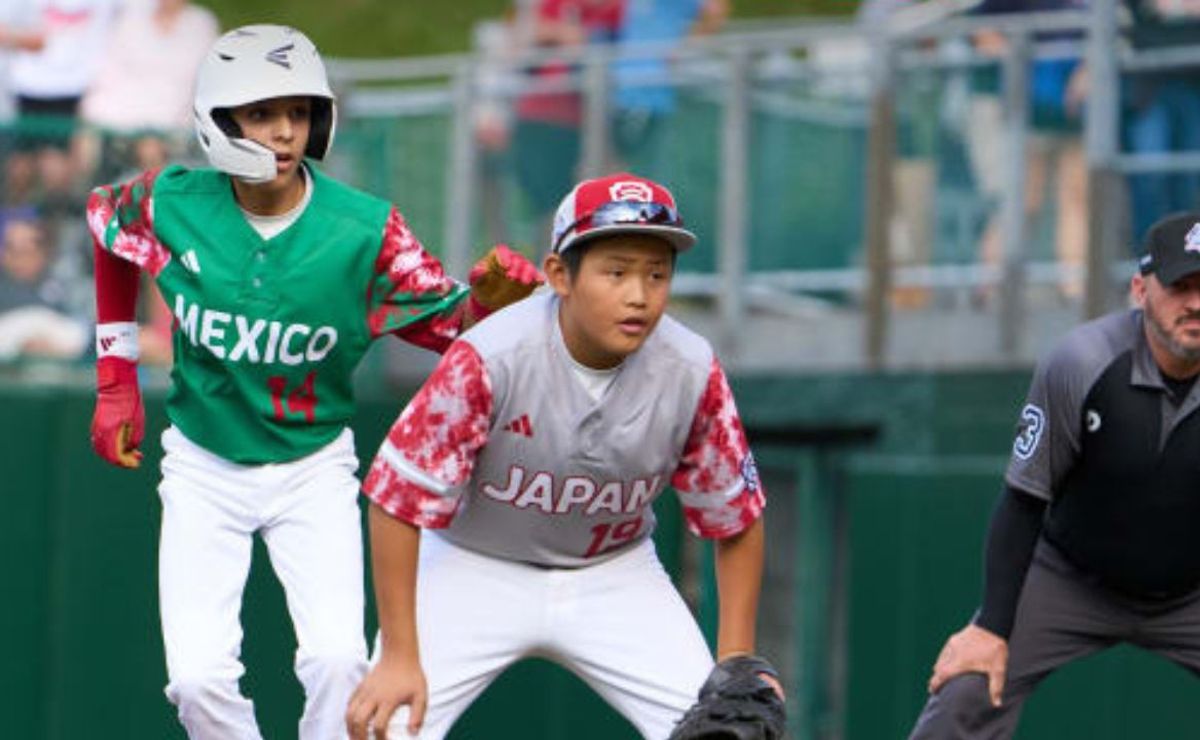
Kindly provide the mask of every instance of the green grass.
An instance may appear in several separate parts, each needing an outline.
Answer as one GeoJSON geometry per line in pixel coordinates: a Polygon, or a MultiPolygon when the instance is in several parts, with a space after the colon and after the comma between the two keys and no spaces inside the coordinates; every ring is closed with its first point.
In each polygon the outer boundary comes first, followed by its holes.
{"type": "MultiPolygon", "coordinates": [[[[305,31],[326,55],[347,57],[395,57],[459,52],[469,49],[471,28],[477,20],[501,17],[513,7],[513,0],[452,0],[445,2],[425,0],[239,0],[198,0],[197,4],[212,8],[225,29],[256,22],[287,23],[305,31]]],[[[796,15],[837,15],[851,13],[857,4],[857,0],[732,0],[735,18],[751,18],[796,15]]]]}
{"type": "Polygon", "coordinates": [[[471,27],[478,19],[502,16],[511,4],[510,0],[452,0],[448,2],[432,2],[425,0],[289,0],[285,3],[275,0],[199,0],[217,14],[223,29],[256,22],[278,22],[296,26],[309,35],[324,53],[335,56],[360,57],[408,56],[463,51],[469,48],[471,27]]]}

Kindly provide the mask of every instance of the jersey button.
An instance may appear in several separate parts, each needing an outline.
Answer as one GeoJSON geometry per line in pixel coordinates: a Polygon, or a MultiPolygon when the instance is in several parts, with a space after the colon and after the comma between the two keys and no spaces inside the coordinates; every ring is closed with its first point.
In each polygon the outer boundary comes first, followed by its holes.
{"type": "Polygon", "coordinates": [[[262,287],[262,281],[260,277],[255,277],[251,280],[253,287],[258,288],[262,287]]]}
{"type": "Polygon", "coordinates": [[[262,250],[258,250],[255,254],[255,260],[260,263],[264,262],[266,258],[266,253],[262,250]]]}

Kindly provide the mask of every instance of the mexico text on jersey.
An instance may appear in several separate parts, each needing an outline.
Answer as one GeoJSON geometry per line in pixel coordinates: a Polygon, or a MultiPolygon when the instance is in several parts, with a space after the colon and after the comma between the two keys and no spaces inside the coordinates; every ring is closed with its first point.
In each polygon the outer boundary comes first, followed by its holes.
{"type": "Polygon", "coordinates": [[[203,308],[196,304],[188,304],[183,294],[176,294],[174,313],[177,330],[194,347],[203,347],[218,358],[234,362],[273,364],[296,366],[306,363],[318,363],[328,355],[338,341],[338,330],[331,326],[310,327],[304,324],[288,324],[203,308]]]}
{"type": "Polygon", "coordinates": [[[216,171],[170,167],[119,186],[97,188],[88,203],[88,224],[103,247],[151,272],[175,317],[173,387],[167,403],[170,420],[192,441],[227,460],[250,464],[285,461],[303,456],[331,441],[344,427],[353,410],[351,375],[372,340],[389,333],[439,352],[458,334],[466,288],[447,277],[390,204],[335,182],[308,166],[312,198],[294,224],[268,240],[253,229],[236,203],[228,177],[216,171]]]}

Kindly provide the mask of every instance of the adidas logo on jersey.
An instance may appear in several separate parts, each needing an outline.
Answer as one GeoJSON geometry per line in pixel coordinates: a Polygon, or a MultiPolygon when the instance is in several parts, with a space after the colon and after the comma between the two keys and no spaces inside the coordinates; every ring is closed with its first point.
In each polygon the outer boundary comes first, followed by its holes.
{"type": "Polygon", "coordinates": [[[200,274],[200,267],[195,250],[189,250],[180,258],[180,262],[186,269],[195,274],[200,274]]]}
{"type": "Polygon", "coordinates": [[[503,430],[532,438],[534,436],[531,423],[527,414],[523,414],[519,417],[514,419],[504,426],[503,430]]]}

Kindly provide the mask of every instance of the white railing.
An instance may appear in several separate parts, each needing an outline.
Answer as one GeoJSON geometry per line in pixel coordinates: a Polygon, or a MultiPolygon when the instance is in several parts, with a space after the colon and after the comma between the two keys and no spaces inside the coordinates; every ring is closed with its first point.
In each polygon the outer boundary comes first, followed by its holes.
{"type": "MultiPolygon", "coordinates": [[[[732,365],[742,359],[742,340],[753,327],[763,291],[849,296],[840,306],[859,312],[859,336],[835,340],[860,343],[859,365],[881,367],[905,364],[888,349],[889,292],[894,286],[929,289],[992,287],[998,292],[996,362],[1027,359],[1041,349],[1024,341],[1030,327],[1029,289],[1073,277],[1078,268],[1033,259],[1027,248],[1024,151],[1028,140],[1028,71],[1031,60],[1087,55],[1094,73],[1085,134],[1092,170],[1101,182],[1132,173],[1200,170],[1200,152],[1159,155],[1122,153],[1115,144],[1117,77],[1200,62],[1200,46],[1135,54],[1116,42],[1116,22],[1093,11],[978,17],[940,17],[888,33],[869,35],[855,25],[797,23],[777,28],[732,32],[678,45],[596,46],[578,49],[439,56],[417,59],[333,60],[329,66],[347,116],[367,118],[445,112],[452,122],[446,165],[444,254],[449,270],[462,275],[472,259],[473,214],[480,210],[480,153],[473,131],[473,119],[482,100],[503,107],[525,93],[579,92],[583,103],[579,175],[596,175],[614,164],[610,143],[611,65],[622,59],[669,56],[673,63],[662,73],[626,82],[646,86],[668,85],[692,91],[719,109],[720,128],[709,145],[717,163],[714,271],[680,273],[676,292],[712,300],[718,321],[715,337],[732,365]],[[1009,123],[1000,146],[1005,149],[1005,185],[998,206],[1005,244],[999,264],[930,264],[893,268],[888,222],[893,194],[872,174],[890,172],[895,153],[895,89],[905,75],[924,72],[947,76],[998,63],[1006,80],[1001,94],[1009,123]],[[863,133],[870,156],[864,177],[865,212],[862,243],[844,246],[865,256],[861,263],[835,269],[757,271],[752,269],[754,250],[764,246],[749,243],[750,222],[758,208],[787,208],[787,202],[749,204],[755,115],[791,116],[863,133]],[[979,55],[962,45],[953,56],[930,49],[966,37],[987,28],[1007,35],[1009,51],[1000,60],[979,55]],[[521,72],[552,58],[573,65],[573,72],[546,83],[521,72]],[[1046,32],[1079,33],[1078,39],[1039,40],[1046,32]],[[811,95],[792,94],[790,87],[806,86],[811,95]],[[830,60],[829,48],[847,52],[830,60]]],[[[1129,254],[1113,247],[1115,240],[1126,246],[1130,239],[1105,232],[1092,238],[1087,302],[1067,309],[1093,314],[1119,301],[1129,254]]],[[[1122,211],[1120,188],[1097,188],[1092,212],[1110,217],[1122,211]]]]}

